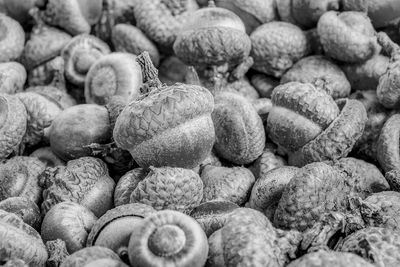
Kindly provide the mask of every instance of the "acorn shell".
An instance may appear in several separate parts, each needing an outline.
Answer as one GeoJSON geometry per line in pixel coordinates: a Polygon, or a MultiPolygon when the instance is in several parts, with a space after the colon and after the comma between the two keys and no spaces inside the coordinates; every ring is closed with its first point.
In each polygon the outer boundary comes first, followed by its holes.
{"type": "Polygon", "coordinates": [[[400,122],[400,114],[395,114],[388,119],[385,123],[382,129],[378,140],[377,147],[377,158],[382,168],[386,173],[392,170],[400,168],[400,152],[398,144],[399,144],[400,130],[399,124],[400,122]]]}
{"type": "Polygon", "coordinates": [[[255,29],[250,36],[252,46],[250,55],[254,60],[254,64],[252,68],[260,72],[280,78],[286,70],[290,69],[293,65],[297,61],[308,54],[310,50],[307,37],[303,31],[295,25],[285,22],[280,22],[274,21],[262,25],[255,29]]]}
{"type": "Polygon", "coordinates": [[[308,83],[291,82],[275,87],[272,96],[272,100],[273,106],[269,113],[266,128],[268,134],[272,141],[290,151],[295,151],[314,139],[336,119],[339,113],[339,108],[330,95],[308,83]]]}
{"type": "Polygon", "coordinates": [[[10,95],[4,94],[0,94],[0,122],[0,159],[5,159],[12,153],[17,151],[19,146],[21,143],[26,131],[27,125],[27,113],[25,108],[23,104],[17,97],[10,95]]]}
{"type": "Polygon", "coordinates": [[[130,171],[129,171],[122,176],[119,180],[115,188],[114,193],[114,203],[115,207],[123,205],[128,204],[130,200],[130,196],[137,186],[139,182],[146,178],[148,174],[148,170],[147,170],[140,168],[136,168],[130,171]]]}
{"type": "Polygon", "coordinates": [[[10,197],[19,197],[17,196],[25,197],[39,205],[42,198],[42,189],[39,184],[39,178],[45,170],[45,165],[40,161],[37,158],[21,156],[15,156],[4,163],[0,164],[0,169],[2,184],[0,188],[0,200],[4,200],[10,197]]]}
{"type": "Polygon", "coordinates": [[[138,183],[136,187],[132,192],[130,198],[130,203],[141,203],[149,205],[158,210],[167,209],[176,210],[182,212],[188,212],[195,207],[200,204],[203,197],[203,183],[198,174],[191,170],[179,168],[164,167],[158,168],[150,167],[150,170],[146,177],[138,183]]]}
{"type": "Polygon", "coordinates": [[[140,29],[134,26],[127,24],[118,24],[113,27],[112,32],[112,42],[116,51],[121,52],[131,53],[137,55],[141,54],[142,52],[147,51],[149,54],[152,61],[155,66],[158,66],[160,62],[160,55],[156,46],[140,29]]]}
{"type": "Polygon", "coordinates": [[[326,54],[331,57],[338,60],[350,63],[356,63],[368,60],[369,59],[380,50],[375,35],[374,36],[375,31],[368,17],[363,12],[343,12],[341,13],[330,11],[323,14],[318,22],[318,33],[321,43],[326,54]]]}
{"type": "Polygon", "coordinates": [[[351,88],[350,84],[342,70],[338,66],[328,59],[322,56],[312,56],[306,57],[300,60],[294,64],[292,68],[287,71],[282,77],[280,82],[283,84],[289,82],[296,81],[304,83],[314,83],[317,79],[321,79],[324,83],[324,88],[334,99],[347,97],[350,94],[351,88]]]}
{"type": "Polygon", "coordinates": [[[41,235],[44,242],[60,239],[66,243],[67,250],[71,254],[85,247],[87,238],[89,233],[97,219],[97,217],[90,210],[83,206],[73,202],[62,202],[53,206],[46,214],[43,220],[41,228],[41,235]]]}
{"type": "Polygon", "coordinates": [[[91,29],[91,25],[95,24],[100,17],[102,9],[102,0],[65,0],[49,0],[46,4],[45,10],[40,13],[44,21],[50,25],[57,26],[64,29],[68,32],[73,36],[84,33],[89,33],[91,29]]]}
{"type": "Polygon", "coordinates": [[[121,113],[116,122],[113,136],[117,146],[128,150],[140,167],[156,166],[165,166],[191,168],[198,166],[207,156],[210,152],[215,138],[214,127],[210,116],[214,106],[212,95],[208,90],[200,86],[180,84],[153,90],[149,95],[127,105],[121,113]]]}
{"type": "Polygon", "coordinates": [[[45,86],[37,86],[29,87],[25,89],[25,92],[33,92],[43,96],[50,101],[55,103],[60,106],[63,110],[67,108],[71,107],[77,104],[75,100],[71,95],[59,88],[52,85],[49,85],[45,86]]]}
{"type": "Polygon", "coordinates": [[[61,264],[60,267],[81,267],[94,261],[101,259],[108,259],[117,260],[119,261],[120,259],[116,253],[115,253],[111,250],[107,248],[98,246],[95,246],[91,247],[87,247],[80,250],[67,257],[61,264]]]}
{"type": "Polygon", "coordinates": [[[50,169],[48,169],[41,180],[41,184],[44,189],[43,194],[44,201],[41,206],[43,214],[47,212],[56,204],[65,201],[71,201],[82,205],[89,209],[98,217],[102,215],[113,206],[113,194],[115,183],[109,176],[107,167],[105,163],[99,159],[88,157],[83,157],[76,160],[69,161],[66,166],[60,166],[50,169]]]}
{"type": "Polygon", "coordinates": [[[67,80],[73,84],[78,86],[83,87],[85,83],[86,76],[91,66],[99,59],[103,56],[110,53],[111,51],[108,45],[104,42],[96,37],[92,35],[85,34],[81,34],[76,36],[69,41],[64,47],[61,52],[61,56],[62,56],[65,62],[65,75],[67,80]]]}
{"type": "Polygon", "coordinates": [[[0,42],[0,62],[5,62],[12,61],[18,59],[21,55],[24,49],[25,38],[25,34],[23,29],[19,23],[10,17],[2,13],[0,15],[0,22],[2,35],[2,39],[0,42]]]}
{"type": "Polygon", "coordinates": [[[207,258],[208,249],[207,238],[204,232],[198,223],[191,217],[176,211],[166,210],[152,214],[134,226],[129,244],[129,258],[130,262],[141,266],[191,266],[196,267],[204,266],[207,258]]]}
{"type": "Polygon", "coordinates": [[[100,246],[110,248],[122,258],[127,257],[128,255],[128,250],[129,238],[133,229],[134,229],[135,224],[156,212],[152,207],[144,204],[136,203],[132,204],[128,204],[117,207],[108,211],[101,217],[96,222],[91,230],[87,240],[87,246],[100,246]]]}
{"type": "Polygon", "coordinates": [[[289,166],[285,167],[279,167],[275,169],[269,171],[264,174],[257,179],[252,189],[248,204],[246,205],[250,208],[263,212],[268,219],[273,220],[276,209],[281,198],[283,192],[285,188],[291,179],[297,174],[298,168],[289,166]]]}
{"type": "Polygon", "coordinates": [[[251,47],[251,42],[248,36],[245,32],[245,28],[243,23],[237,15],[226,9],[214,7],[200,9],[193,14],[191,19],[180,32],[177,37],[174,44],[174,52],[185,64],[194,66],[203,69],[209,66],[215,66],[222,65],[226,63],[232,66],[239,64],[249,55],[251,47]]]}
{"type": "Polygon", "coordinates": [[[1,213],[6,216],[1,216],[0,221],[0,236],[2,237],[0,240],[0,249],[2,252],[2,259],[13,259],[17,258],[21,259],[30,266],[45,267],[46,262],[48,255],[46,248],[38,232],[28,225],[23,222],[23,220],[16,215],[5,211],[0,210],[1,213]]]}
{"type": "Polygon", "coordinates": [[[122,262],[118,260],[112,259],[100,259],[98,260],[92,261],[84,265],[84,267],[129,267],[129,266],[122,262]]]}
{"type": "Polygon", "coordinates": [[[39,208],[34,202],[25,197],[10,197],[0,202],[0,209],[8,212],[13,213],[20,217],[24,222],[32,227],[37,230],[40,229],[41,224],[42,220],[39,208]]]}
{"type": "Polygon", "coordinates": [[[111,135],[111,131],[108,111],[104,107],[92,104],[83,104],[71,107],[64,110],[54,119],[49,130],[49,136],[51,148],[56,155],[65,161],[91,155],[91,151],[87,146],[93,143],[107,143],[110,139],[111,135]]]}
{"type": "Polygon", "coordinates": [[[230,168],[224,167],[217,167],[209,165],[204,167],[201,174],[201,178],[204,184],[203,193],[203,202],[215,200],[220,200],[229,201],[242,206],[247,200],[251,189],[255,181],[254,175],[247,168],[241,167],[234,167],[230,168]]]}
{"type": "Polygon", "coordinates": [[[395,231],[378,227],[369,227],[360,230],[350,235],[344,239],[336,246],[336,250],[345,252],[349,252],[360,255],[362,257],[375,265],[388,266],[397,266],[400,262],[399,254],[400,250],[400,235],[395,231]]]}
{"type": "Polygon", "coordinates": [[[85,85],[85,95],[86,103],[92,104],[95,103],[101,105],[107,104],[110,98],[115,95],[119,95],[131,101],[136,100],[140,94],[140,88],[142,85],[142,70],[136,60],[136,56],[128,53],[119,53],[115,52],[104,56],[95,62],[90,68],[86,76],[85,85]]]}
{"type": "Polygon", "coordinates": [[[335,120],[321,133],[314,139],[306,144],[296,152],[289,154],[289,159],[288,161],[290,165],[303,166],[308,163],[326,160],[333,160],[346,157],[362,134],[367,120],[367,114],[363,105],[358,100],[345,99],[341,99],[337,101],[338,106],[341,111],[335,120]]]}
{"type": "Polygon", "coordinates": [[[146,35],[164,50],[171,51],[172,46],[176,38],[176,35],[189,20],[192,16],[192,12],[198,9],[198,6],[195,0],[173,1],[152,0],[148,1],[137,1],[133,12],[137,22],[137,27],[143,31],[146,35]],[[159,18],[156,20],[153,18],[159,18]]]}
{"type": "Polygon", "coordinates": [[[246,98],[235,93],[227,92],[221,92],[215,96],[215,108],[212,115],[215,131],[216,139],[214,147],[217,154],[223,158],[238,165],[251,163],[261,155],[265,144],[265,132],[263,128],[262,120],[253,106],[246,98]]]}
{"type": "Polygon", "coordinates": [[[27,127],[23,142],[29,146],[33,146],[41,142],[44,138],[45,132],[50,126],[52,122],[58,114],[62,112],[62,107],[56,102],[50,100],[42,95],[36,93],[30,92],[24,92],[16,94],[16,95],[24,105],[28,115],[27,120],[27,127]]]}
{"type": "Polygon", "coordinates": [[[0,63],[0,93],[10,94],[14,94],[23,90],[27,77],[27,73],[23,65],[17,62],[8,62],[4,63],[0,63]]]}
{"type": "Polygon", "coordinates": [[[29,71],[28,76],[28,85],[31,86],[43,86],[51,84],[55,77],[57,73],[60,73],[60,67],[62,67],[64,72],[64,61],[61,56],[57,56],[35,67],[29,71]]]}

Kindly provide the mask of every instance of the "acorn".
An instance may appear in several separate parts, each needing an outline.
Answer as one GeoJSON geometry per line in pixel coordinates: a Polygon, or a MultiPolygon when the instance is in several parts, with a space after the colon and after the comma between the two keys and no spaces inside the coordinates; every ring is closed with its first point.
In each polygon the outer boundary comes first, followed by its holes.
{"type": "Polygon", "coordinates": [[[120,261],[118,255],[111,250],[107,248],[99,246],[94,246],[92,247],[87,247],[75,252],[69,256],[61,263],[60,267],[78,267],[85,266],[90,263],[96,261],[100,259],[108,259],[120,261]]]}
{"type": "Polygon", "coordinates": [[[10,17],[2,13],[0,15],[0,24],[2,29],[2,33],[3,37],[0,43],[0,62],[4,62],[13,61],[19,58],[24,50],[25,36],[24,31],[20,24],[16,21],[10,17]]]}
{"type": "Polygon", "coordinates": [[[1,201],[0,202],[0,209],[18,215],[24,222],[32,227],[37,230],[39,230],[41,225],[42,220],[39,208],[36,203],[25,197],[10,197],[6,199],[1,201]]]}
{"type": "Polygon", "coordinates": [[[54,154],[54,153],[51,149],[51,147],[42,147],[37,149],[30,154],[30,157],[35,157],[37,158],[47,166],[45,167],[50,167],[50,168],[58,166],[65,166],[66,163],[54,154]]]}
{"type": "Polygon", "coordinates": [[[23,65],[17,62],[6,62],[4,63],[0,63],[0,93],[10,94],[14,94],[23,91],[25,83],[27,78],[27,74],[26,70],[23,65]]]}

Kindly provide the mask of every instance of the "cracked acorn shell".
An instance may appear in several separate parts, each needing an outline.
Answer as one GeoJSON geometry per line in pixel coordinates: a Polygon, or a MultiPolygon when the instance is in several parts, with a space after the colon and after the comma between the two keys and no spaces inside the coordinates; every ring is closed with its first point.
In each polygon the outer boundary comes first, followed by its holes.
{"type": "Polygon", "coordinates": [[[295,63],[282,77],[280,83],[282,84],[295,81],[303,83],[315,83],[319,79],[323,81],[323,85],[325,90],[331,95],[333,99],[348,97],[349,93],[350,95],[351,88],[350,84],[342,70],[334,63],[327,58],[323,56],[317,55],[313,55],[302,59],[295,63]]]}
{"type": "Polygon", "coordinates": [[[23,65],[17,62],[6,62],[4,63],[0,63],[0,93],[9,94],[13,94],[23,91],[24,87],[27,77],[27,73],[23,65]]]}
{"type": "Polygon", "coordinates": [[[2,37],[0,43],[0,62],[5,62],[12,61],[18,59],[21,55],[24,49],[25,38],[25,34],[23,29],[19,23],[10,17],[2,13],[0,15],[0,21],[1,33],[2,37]]]}
{"type": "Polygon", "coordinates": [[[349,63],[357,63],[365,61],[371,58],[375,54],[379,52],[380,48],[377,43],[374,29],[368,17],[364,13],[351,11],[339,13],[334,11],[330,11],[322,15],[317,26],[318,33],[324,51],[326,55],[338,60],[349,63]]]}
{"type": "Polygon", "coordinates": [[[116,253],[115,253],[111,250],[107,248],[99,246],[94,246],[92,247],[87,247],[75,252],[69,256],[61,263],[60,267],[80,267],[85,266],[90,263],[100,259],[108,259],[117,260],[119,261],[120,259],[116,253]]]}
{"type": "Polygon", "coordinates": [[[230,213],[234,210],[240,207],[236,204],[228,201],[216,200],[205,202],[194,208],[189,215],[196,220],[200,225],[203,229],[208,238],[212,234],[219,229],[223,227],[230,213]]]}
{"type": "Polygon", "coordinates": [[[160,62],[160,55],[156,46],[140,29],[132,25],[128,24],[116,24],[112,29],[112,42],[116,51],[120,52],[131,53],[137,55],[145,51],[148,52],[152,61],[155,66],[158,66],[160,62]]]}
{"type": "MultiPolygon", "coordinates": [[[[295,229],[301,231],[307,230],[322,219],[323,214],[334,211],[341,212],[345,212],[349,207],[349,197],[353,196],[366,197],[370,193],[374,192],[374,183],[367,182],[370,178],[362,176],[361,174],[344,166],[343,168],[328,165],[327,163],[318,162],[309,164],[298,170],[288,183],[283,192],[274,216],[274,225],[284,229],[295,229]]],[[[377,191],[383,190],[379,186],[377,191]]]]}
{"type": "Polygon", "coordinates": [[[0,159],[4,159],[14,152],[18,150],[21,143],[25,134],[27,126],[27,113],[25,108],[23,104],[16,96],[5,94],[0,94],[0,149],[0,159]]]}
{"type": "Polygon", "coordinates": [[[103,56],[107,54],[111,53],[109,46],[104,42],[98,38],[92,35],[86,34],[81,34],[72,38],[64,47],[61,52],[61,55],[64,60],[65,64],[65,76],[68,81],[73,84],[80,87],[84,87],[86,77],[91,66],[99,59],[103,56]]]}
{"type": "Polygon", "coordinates": [[[370,263],[361,257],[352,253],[346,252],[328,251],[322,250],[309,253],[291,262],[287,267],[346,267],[350,266],[357,267],[373,267],[374,265],[370,263]]]}
{"type": "Polygon", "coordinates": [[[134,14],[137,23],[137,27],[140,29],[163,50],[170,52],[174,43],[176,36],[189,21],[192,16],[194,11],[198,9],[198,6],[195,0],[175,0],[171,1],[157,0],[151,0],[147,1],[138,1],[135,3],[134,14]],[[157,20],[153,19],[157,17],[157,20]]]}
{"type": "Polygon", "coordinates": [[[65,30],[73,36],[84,33],[89,33],[91,29],[91,25],[94,25],[100,18],[102,10],[102,0],[48,0],[45,5],[44,10],[40,12],[40,14],[44,21],[50,25],[59,27],[65,30]]]}
{"type": "Polygon", "coordinates": [[[212,116],[215,130],[216,140],[214,146],[215,152],[221,157],[238,165],[251,163],[255,160],[262,154],[265,144],[265,132],[263,128],[263,124],[261,118],[249,100],[239,94],[230,92],[220,92],[215,97],[215,107],[212,116]]]}
{"type": "Polygon", "coordinates": [[[36,204],[36,203],[25,197],[8,197],[7,199],[0,201],[0,209],[8,212],[13,213],[20,217],[24,222],[32,227],[37,230],[40,229],[41,224],[42,220],[39,207],[36,204]]]}
{"type": "Polygon", "coordinates": [[[293,64],[303,57],[307,55],[310,51],[308,40],[306,34],[298,27],[290,23],[278,21],[274,21],[262,25],[255,29],[250,36],[252,46],[250,55],[254,60],[254,64],[252,68],[262,73],[274,76],[274,77],[279,78],[289,69],[293,66],[293,64]]]}
{"type": "Polygon", "coordinates": [[[192,65],[199,69],[204,69],[210,66],[217,66],[227,64],[231,67],[242,62],[250,55],[251,43],[249,37],[246,33],[244,24],[238,16],[232,12],[226,9],[213,6],[199,9],[191,15],[192,17],[183,28],[178,35],[173,46],[175,53],[182,61],[188,65],[192,65]]]}
{"type": "Polygon", "coordinates": [[[188,169],[165,167],[156,168],[150,167],[147,175],[143,180],[139,181],[137,185],[130,195],[130,203],[141,203],[149,205],[158,210],[168,209],[175,210],[182,212],[190,212],[190,210],[199,205],[203,197],[203,183],[199,175],[193,171],[188,169]]]}
{"type": "Polygon", "coordinates": [[[276,5],[275,1],[271,0],[251,0],[247,1],[235,0],[216,0],[215,3],[217,7],[225,8],[233,12],[240,17],[244,24],[246,28],[246,32],[249,34],[256,28],[262,24],[269,22],[276,19],[276,13],[275,11],[276,5]]]}
{"type": "Polygon", "coordinates": [[[399,254],[400,250],[400,235],[395,231],[388,229],[377,227],[369,227],[360,230],[348,236],[337,245],[335,249],[342,252],[350,252],[359,255],[376,266],[398,266],[400,263],[400,258],[399,254]]]}
{"type": "Polygon", "coordinates": [[[280,0],[276,2],[277,10],[281,20],[289,22],[299,26],[303,28],[308,29],[312,28],[316,26],[319,19],[325,12],[332,10],[339,10],[340,6],[340,0],[280,0]]]}
{"type": "Polygon", "coordinates": [[[86,76],[85,85],[85,95],[86,103],[103,105],[107,104],[112,96],[117,95],[121,96],[131,101],[135,100],[139,97],[143,79],[141,67],[136,60],[136,56],[128,53],[115,52],[104,56],[97,60],[90,68],[86,76]]]}
{"type": "Polygon", "coordinates": [[[62,202],[55,205],[47,212],[43,220],[41,228],[41,235],[44,242],[60,239],[63,240],[66,244],[67,249],[70,254],[80,250],[85,247],[87,238],[89,233],[97,219],[93,212],[80,204],[67,201],[69,202],[62,202]]]}
{"type": "Polygon", "coordinates": [[[274,215],[283,192],[285,188],[291,179],[296,175],[299,168],[290,166],[285,167],[279,167],[269,171],[264,174],[257,179],[252,189],[248,203],[246,206],[247,207],[257,210],[261,212],[269,219],[273,222],[274,215]]]}
{"type": "Polygon", "coordinates": [[[314,139],[306,144],[295,152],[289,154],[289,159],[288,161],[290,165],[303,166],[308,163],[326,160],[335,160],[347,156],[357,141],[362,136],[367,120],[367,114],[365,108],[362,103],[357,100],[347,99],[339,99],[336,102],[340,110],[340,114],[335,119],[327,128],[314,139]]]}
{"type": "Polygon", "coordinates": [[[201,178],[204,184],[203,193],[203,202],[215,200],[229,201],[242,206],[247,200],[252,187],[255,181],[254,175],[247,168],[241,167],[218,167],[209,165],[204,167],[201,173],[201,178]]]}
{"type": "Polygon", "coordinates": [[[330,95],[324,91],[316,88],[310,83],[289,82],[275,88],[272,95],[272,100],[273,106],[269,113],[268,117],[266,130],[272,141],[290,151],[296,151],[313,140],[331,124],[336,119],[340,112],[338,107],[330,95]]]}
{"type": "Polygon", "coordinates": [[[385,173],[400,168],[400,151],[399,147],[400,127],[400,114],[394,114],[386,121],[381,131],[377,144],[377,158],[381,166],[385,173]]]}
{"type": "Polygon", "coordinates": [[[47,213],[52,207],[58,203],[65,201],[71,201],[79,204],[89,209],[98,217],[102,216],[106,211],[113,207],[113,195],[115,184],[114,180],[108,175],[108,170],[106,164],[99,159],[88,157],[83,157],[78,159],[69,161],[66,166],[58,166],[54,168],[47,169],[40,181],[42,187],[44,188],[43,195],[44,200],[41,206],[43,214],[47,213]]]}
{"type": "Polygon", "coordinates": [[[45,170],[45,165],[40,161],[37,158],[21,156],[16,156],[0,164],[0,174],[2,185],[0,188],[0,200],[4,200],[10,197],[25,197],[38,205],[42,198],[42,189],[39,184],[40,177],[45,170]]]}
{"type": "Polygon", "coordinates": [[[91,151],[87,146],[93,143],[107,143],[111,137],[111,131],[108,110],[104,107],[93,104],[83,104],[79,105],[73,106],[62,111],[53,121],[49,130],[49,138],[51,147],[54,153],[60,158],[65,161],[91,155],[91,151]]]}
{"type": "Polygon", "coordinates": [[[379,83],[379,79],[386,71],[388,67],[389,63],[389,58],[383,55],[377,54],[367,60],[361,63],[349,64],[344,64],[340,66],[346,75],[347,78],[351,85],[352,90],[376,90],[379,83]]]}
{"type": "Polygon", "coordinates": [[[21,259],[31,267],[45,267],[48,256],[45,245],[37,231],[27,224],[20,218],[17,215],[0,210],[3,215],[0,219],[0,252],[2,260],[13,259],[21,259]]]}
{"type": "Polygon", "coordinates": [[[197,222],[189,216],[176,211],[164,210],[155,213],[146,218],[135,225],[129,243],[129,259],[131,263],[140,266],[187,266],[200,267],[205,265],[207,259],[208,249],[207,238],[203,230],[197,222]]]}
{"type": "Polygon", "coordinates": [[[101,217],[95,223],[91,230],[87,240],[87,246],[100,246],[109,248],[119,255],[121,259],[128,260],[128,247],[130,235],[136,224],[156,212],[152,207],[144,204],[136,203],[132,204],[128,204],[117,207],[108,211],[101,217]]]}

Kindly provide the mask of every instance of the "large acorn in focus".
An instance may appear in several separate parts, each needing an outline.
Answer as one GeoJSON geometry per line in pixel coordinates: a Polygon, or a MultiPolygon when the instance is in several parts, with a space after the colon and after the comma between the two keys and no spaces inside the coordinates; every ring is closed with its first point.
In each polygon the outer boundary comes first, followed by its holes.
{"type": "Polygon", "coordinates": [[[192,65],[200,69],[209,66],[219,66],[228,63],[228,65],[233,66],[242,62],[249,56],[251,47],[251,42],[249,37],[246,33],[245,26],[240,18],[234,13],[224,8],[215,7],[214,1],[209,1],[209,7],[203,8],[193,13],[192,18],[178,35],[173,47],[176,55],[187,65],[192,65]]]}
{"type": "Polygon", "coordinates": [[[141,167],[158,166],[166,166],[188,168],[193,168],[200,164],[210,153],[215,139],[214,127],[211,116],[214,106],[213,97],[207,89],[196,85],[177,84],[170,86],[162,85],[157,76],[157,71],[152,64],[148,52],[143,52],[137,59],[142,68],[145,85],[142,89],[143,95],[137,100],[132,102],[126,106],[117,119],[113,134],[116,145],[129,151],[134,159],[141,167]]]}

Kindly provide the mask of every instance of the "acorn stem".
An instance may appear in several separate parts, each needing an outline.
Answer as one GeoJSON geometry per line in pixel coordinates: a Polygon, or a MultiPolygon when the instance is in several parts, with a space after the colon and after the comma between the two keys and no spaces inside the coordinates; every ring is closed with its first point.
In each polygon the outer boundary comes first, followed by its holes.
{"type": "Polygon", "coordinates": [[[69,254],[66,248],[66,243],[60,239],[50,241],[46,242],[46,247],[49,255],[49,259],[47,261],[47,266],[54,267],[52,266],[56,267],[60,266],[63,261],[69,256],[69,254]]]}
{"type": "Polygon", "coordinates": [[[54,75],[51,84],[53,86],[64,92],[67,92],[65,78],[64,74],[65,70],[64,65],[65,67],[65,63],[63,59],[64,58],[58,57],[50,64],[54,65],[52,67],[54,71],[54,75]]]}
{"type": "Polygon", "coordinates": [[[150,93],[154,88],[158,88],[162,87],[162,84],[158,77],[158,71],[157,69],[153,64],[150,57],[149,52],[145,51],[139,55],[136,59],[140,66],[141,66],[143,78],[144,86],[143,85],[144,92],[141,93],[145,93],[143,94],[150,93]]]}
{"type": "Polygon", "coordinates": [[[249,56],[232,71],[229,77],[229,81],[232,82],[242,79],[252,66],[254,62],[253,58],[249,56]]]}
{"type": "Polygon", "coordinates": [[[216,7],[216,5],[214,1],[215,0],[209,0],[208,2],[208,6],[209,8],[216,7]]]}

